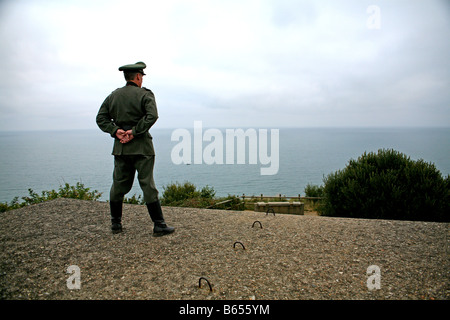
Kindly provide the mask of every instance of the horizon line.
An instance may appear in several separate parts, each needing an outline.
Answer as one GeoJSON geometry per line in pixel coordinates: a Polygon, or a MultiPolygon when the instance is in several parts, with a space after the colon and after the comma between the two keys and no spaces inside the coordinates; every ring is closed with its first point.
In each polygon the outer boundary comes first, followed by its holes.
{"type": "MultiPolygon", "coordinates": [[[[203,129],[213,128],[220,129],[232,129],[245,128],[284,129],[450,129],[450,125],[446,126],[441,125],[435,126],[419,126],[421,125],[414,126],[410,126],[400,125],[396,126],[392,125],[375,125],[371,126],[302,126],[242,126],[231,126],[227,127],[223,126],[213,126],[203,127],[203,129]]],[[[97,131],[101,132],[100,128],[86,128],[82,129],[76,128],[71,128],[69,129],[28,129],[22,130],[18,129],[8,130],[0,130],[1,133],[10,133],[17,132],[15,133],[23,132],[21,133],[30,132],[28,133],[37,132],[58,132],[81,131],[97,131]]],[[[149,129],[154,131],[161,130],[174,130],[182,128],[185,129],[193,129],[193,125],[192,127],[182,126],[184,127],[178,126],[180,127],[156,127],[149,129]]]]}

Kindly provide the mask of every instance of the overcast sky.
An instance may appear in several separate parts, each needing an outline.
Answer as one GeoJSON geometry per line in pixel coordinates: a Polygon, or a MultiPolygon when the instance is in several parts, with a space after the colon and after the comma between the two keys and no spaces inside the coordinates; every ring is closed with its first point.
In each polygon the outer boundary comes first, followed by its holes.
{"type": "Polygon", "coordinates": [[[95,117],[102,102],[111,91],[124,85],[123,74],[117,70],[121,65],[143,61],[147,64],[144,86],[155,92],[160,117],[156,126],[160,128],[192,128],[194,120],[202,120],[204,127],[243,127],[264,128],[334,126],[450,126],[450,0],[424,0],[313,0],[309,1],[289,0],[243,0],[85,1],[15,0],[0,2],[0,130],[35,130],[96,129],[95,117]]]}

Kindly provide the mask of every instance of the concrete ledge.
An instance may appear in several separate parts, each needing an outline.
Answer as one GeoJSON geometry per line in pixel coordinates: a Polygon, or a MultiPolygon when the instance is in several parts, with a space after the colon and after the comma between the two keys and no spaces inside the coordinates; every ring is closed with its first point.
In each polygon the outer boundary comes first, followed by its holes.
{"type": "Polygon", "coordinates": [[[254,211],[257,212],[268,212],[268,211],[276,213],[295,214],[300,215],[304,215],[304,203],[300,202],[267,202],[269,203],[263,202],[256,202],[255,205],[254,211]]]}

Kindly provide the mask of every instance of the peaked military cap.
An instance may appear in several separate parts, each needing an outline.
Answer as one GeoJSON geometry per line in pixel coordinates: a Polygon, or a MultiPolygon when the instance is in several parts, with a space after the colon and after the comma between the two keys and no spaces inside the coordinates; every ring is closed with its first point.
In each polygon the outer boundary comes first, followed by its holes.
{"type": "Polygon", "coordinates": [[[144,71],[142,70],[146,68],[146,64],[143,62],[137,62],[134,64],[130,64],[119,67],[119,71],[123,71],[125,72],[130,71],[130,72],[134,71],[135,72],[139,72],[143,75],[145,75],[144,71]]]}

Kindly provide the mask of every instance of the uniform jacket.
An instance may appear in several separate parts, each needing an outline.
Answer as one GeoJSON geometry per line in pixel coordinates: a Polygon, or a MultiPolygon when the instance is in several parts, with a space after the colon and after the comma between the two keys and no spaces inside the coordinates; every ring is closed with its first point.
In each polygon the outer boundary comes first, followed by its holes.
{"type": "Polygon", "coordinates": [[[115,139],[112,154],[115,155],[155,155],[152,141],[152,137],[148,131],[156,121],[158,117],[157,109],[154,95],[151,90],[144,88],[140,88],[132,82],[128,82],[127,85],[114,91],[105,99],[100,108],[96,118],[97,124],[101,130],[110,134],[115,139]],[[118,129],[132,130],[134,139],[124,145],[120,141],[115,135],[118,129]]]}

